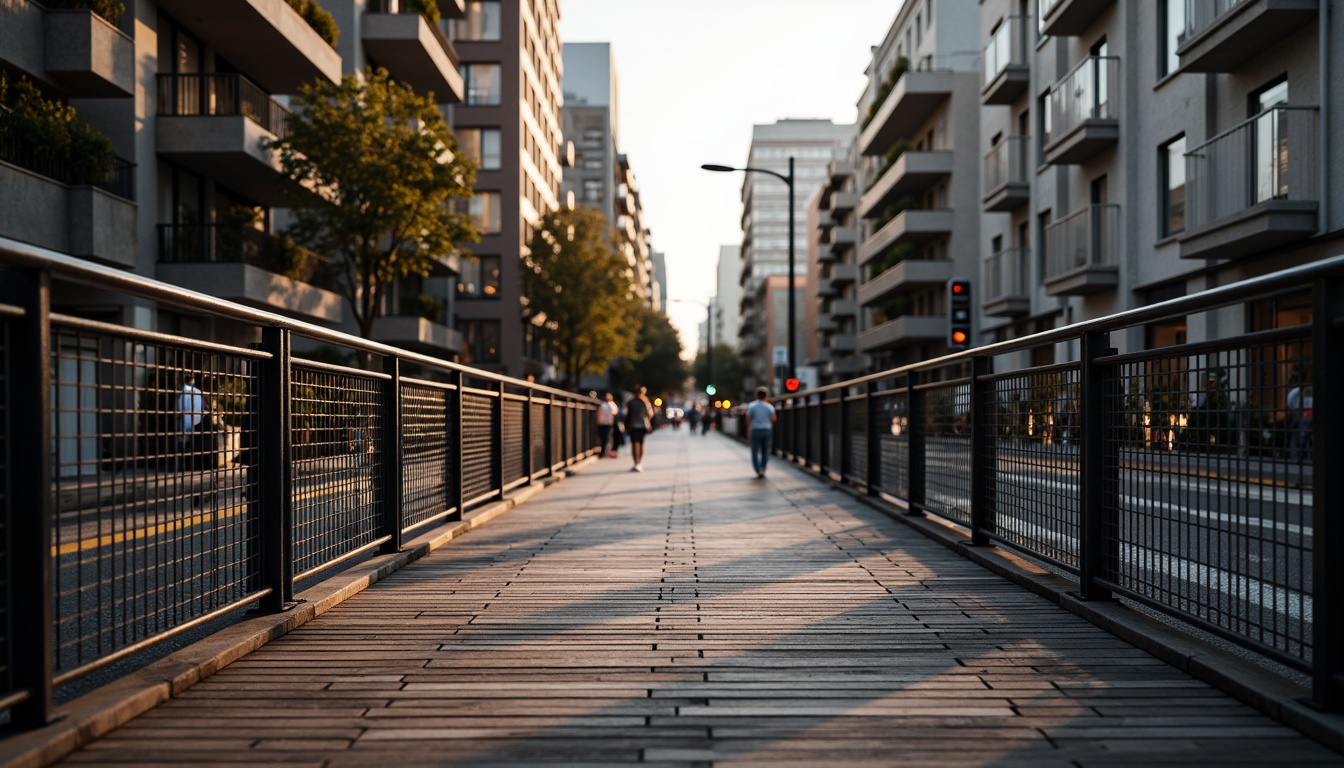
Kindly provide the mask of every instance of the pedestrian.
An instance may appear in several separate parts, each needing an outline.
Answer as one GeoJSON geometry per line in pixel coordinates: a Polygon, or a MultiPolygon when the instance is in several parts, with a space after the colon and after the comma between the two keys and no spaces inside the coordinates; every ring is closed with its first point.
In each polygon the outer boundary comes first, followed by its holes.
{"type": "Polygon", "coordinates": [[[626,435],[631,445],[632,451],[633,466],[631,471],[638,472],[643,472],[642,461],[644,454],[644,444],[645,438],[652,428],[653,404],[648,400],[646,388],[638,385],[635,389],[636,394],[627,402],[625,421],[626,435]]]}
{"type": "Polygon", "coordinates": [[[611,458],[617,458],[616,446],[612,438],[619,410],[612,392],[607,392],[604,396],[604,402],[599,405],[596,412],[596,423],[601,446],[601,453],[611,458]]]}
{"type": "Polygon", "coordinates": [[[1289,461],[1293,463],[1311,463],[1311,439],[1313,398],[1310,386],[1303,386],[1300,374],[1295,371],[1290,374],[1289,383],[1292,387],[1286,397],[1288,436],[1288,449],[1289,461]]]}
{"type": "Polygon", "coordinates": [[[686,414],[686,419],[689,424],[689,430],[692,435],[698,430],[701,420],[700,404],[696,402],[692,404],[691,410],[686,414]]]}
{"type": "Polygon", "coordinates": [[[772,450],[773,440],[773,426],[777,417],[774,407],[768,401],[768,390],[764,387],[758,387],[755,391],[755,400],[746,408],[745,415],[750,437],[750,446],[753,466],[758,478],[764,478],[768,459],[772,450]]]}

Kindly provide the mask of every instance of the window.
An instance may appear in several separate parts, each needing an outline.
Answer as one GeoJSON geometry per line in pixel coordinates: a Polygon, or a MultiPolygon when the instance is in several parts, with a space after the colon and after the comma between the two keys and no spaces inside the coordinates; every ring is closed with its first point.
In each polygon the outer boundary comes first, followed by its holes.
{"type": "Polygon", "coordinates": [[[1159,78],[1175,73],[1180,67],[1179,57],[1176,52],[1184,37],[1185,31],[1185,12],[1186,0],[1162,0],[1161,4],[1165,8],[1159,8],[1159,49],[1158,74],[1159,78]]]}
{"type": "Polygon", "coordinates": [[[1048,94],[1039,97],[1037,106],[1039,127],[1037,132],[1039,137],[1038,146],[1038,164],[1045,164],[1045,146],[1049,144],[1052,125],[1051,107],[1048,94]]]}
{"type": "Polygon", "coordinates": [[[486,192],[478,192],[468,201],[467,214],[472,224],[485,234],[502,232],[502,222],[501,199],[500,192],[486,192]]]}
{"type": "Polygon", "coordinates": [[[458,282],[458,294],[465,298],[497,298],[499,294],[500,280],[500,260],[498,256],[482,256],[472,259],[464,257],[461,261],[461,272],[458,282]]]}
{"type": "Polygon", "coordinates": [[[501,3],[497,0],[467,0],[465,17],[456,21],[454,27],[455,38],[460,41],[492,41],[501,39],[501,3]]]}
{"type": "Polygon", "coordinates": [[[1186,173],[1185,164],[1186,139],[1183,135],[1162,146],[1160,151],[1162,204],[1161,218],[1163,223],[1162,234],[1167,237],[1185,230],[1186,173]]]}
{"type": "Polygon", "coordinates": [[[501,144],[501,134],[499,129],[491,128],[459,128],[456,133],[460,151],[477,165],[479,170],[498,170],[502,167],[501,144]]]}
{"type": "Polygon", "coordinates": [[[1038,274],[1045,276],[1050,276],[1051,274],[1047,269],[1049,256],[1048,249],[1048,231],[1051,221],[1051,214],[1048,210],[1038,214],[1038,229],[1041,234],[1038,239],[1038,274]]]}
{"type": "Polygon", "coordinates": [[[590,203],[600,202],[603,200],[604,186],[602,180],[586,179],[583,182],[583,201],[590,203]]]}
{"type": "Polygon", "coordinates": [[[1250,108],[1252,115],[1255,119],[1253,132],[1254,142],[1254,171],[1256,175],[1255,203],[1286,198],[1289,192],[1289,177],[1288,168],[1290,151],[1287,112],[1275,108],[1288,104],[1288,81],[1281,78],[1251,95],[1250,108]]]}
{"type": "Polygon", "coordinates": [[[500,65],[484,63],[469,64],[463,63],[460,67],[460,72],[463,79],[466,92],[466,105],[499,105],[501,97],[501,80],[500,65]]]}
{"type": "Polygon", "coordinates": [[[500,362],[500,322],[496,320],[467,320],[461,322],[462,343],[461,362],[465,364],[500,362]]]}

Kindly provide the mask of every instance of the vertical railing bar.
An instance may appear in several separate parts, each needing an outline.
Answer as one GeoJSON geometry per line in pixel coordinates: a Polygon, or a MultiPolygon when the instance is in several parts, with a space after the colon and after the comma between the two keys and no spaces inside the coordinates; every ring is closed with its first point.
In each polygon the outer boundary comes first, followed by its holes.
{"type": "Polygon", "coordinates": [[[553,410],[556,397],[554,393],[549,393],[545,407],[545,447],[544,451],[548,476],[555,476],[554,438],[553,410]]]}
{"type": "Polygon", "coordinates": [[[496,393],[492,410],[491,436],[493,450],[492,457],[492,469],[495,482],[495,496],[502,499],[504,495],[505,476],[504,469],[504,403],[506,392],[506,383],[501,379],[495,387],[496,393]]]}
{"type": "Polygon", "coordinates": [[[970,512],[971,546],[984,546],[990,543],[988,534],[994,530],[993,490],[995,481],[993,464],[995,446],[993,425],[991,420],[994,383],[984,380],[993,373],[992,357],[980,355],[971,359],[970,403],[971,457],[970,475],[971,491],[971,508],[970,512]]]}
{"type": "Polygon", "coordinates": [[[1079,410],[1081,430],[1079,469],[1081,489],[1080,500],[1079,595],[1086,600],[1107,600],[1112,598],[1110,591],[1097,583],[1098,578],[1104,578],[1107,548],[1105,524],[1108,506],[1114,508],[1114,489],[1106,487],[1108,443],[1111,439],[1107,414],[1108,373],[1106,367],[1096,362],[1099,357],[1115,353],[1105,332],[1090,332],[1082,335],[1079,410]]]}
{"type": "Polygon", "coordinates": [[[849,482],[850,449],[852,442],[851,427],[849,421],[849,408],[846,388],[839,389],[840,399],[839,407],[840,413],[840,456],[839,471],[842,481],[849,482]]]}
{"type": "Polygon", "coordinates": [[[465,504],[464,473],[464,451],[465,437],[463,424],[465,375],[463,371],[455,370],[451,377],[455,387],[451,402],[446,410],[453,423],[449,432],[455,434],[455,440],[451,439],[452,454],[447,462],[451,478],[451,492],[456,498],[452,500],[455,511],[447,517],[447,521],[460,521],[463,517],[465,504]]]}
{"type": "Polygon", "coordinates": [[[923,516],[926,500],[926,425],[924,415],[925,393],[918,388],[920,376],[918,372],[912,371],[907,374],[907,391],[908,469],[907,473],[909,486],[908,514],[923,516]]]}
{"type": "Polygon", "coordinates": [[[531,485],[533,481],[534,466],[533,445],[532,439],[533,433],[533,426],[532,409],[535,390],[530,384],[526,389],[527,397],[524,407],[523,422],[523,443],[525,447],[523,459],[524,463],[523,469],[526,480],[526,485],[531,485]]]}
{"type": "Polygon", "coordinates": [[[283,611],[293,600],[293,465],[291,423],[292,393],[291,336],[287,329],[268,327],[262,329],[261,348],[271,355],[261,365],[259,406],[261,410],[260,427],[253,461],[260,466],[260,487],[255,497],[256,507],[250,512],[260,521],[262,562],[261,566],[262,584],[271,590],[261,603],[262,611],[283,611]]]}
{"type": "Polygon", "coordinates": [[[389,537],[380,550],[385,554],[395,553],[401,550],[403,522],[403,479],[404,455],[402,435],[403,411],[401,399],[401,359],[393,354],[383,358],[383,370],[390,377],[382,382],[383,406],[381,433],[383,528],[383,533],[389,537]]]}
{"type": "Polygon", "coordinates": [[[877,382],[870,379],[865,386],[866,412],[866,469],[867,475],[866,482],[867,496],[878,497],[881,478],[881,455],[876,402],[877,382]]]}
{"type": "Polygon", "coordinates": [[[1341,454],[1340,434],[1344,434],[1344,406],[1338,397],[1327,394],[1344,389],[1344,328],[1339,324],[1344,317],[1344,279],[1332,278],[1318,281],[1314,288],[1312,352],[1312,477],[1313,502],[1312,585],[1312,651],[1313,703],[1322,708],[1336,710],[1344,706],[1344,623],[1344,606],[1340,603],[1344,588],[1344,560],[1339,553],[1344,550],[1344,523],[1339,514],[1344,498],[1344,488],[1330,469],[1341,454]]]}

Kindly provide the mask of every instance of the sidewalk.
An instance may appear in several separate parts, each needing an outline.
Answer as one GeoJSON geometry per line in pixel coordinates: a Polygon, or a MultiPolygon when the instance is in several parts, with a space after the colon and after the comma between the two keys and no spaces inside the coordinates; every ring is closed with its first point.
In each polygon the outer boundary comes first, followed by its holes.
{"type": "Polygon", "coordinates": [[[598,463],[265,646],[67,759],[78,765],[281,764],[299,766],[537,765],[991,765],[995,766],[1344,765],[1341,756],[777,460],[764,481],[753,479],[747,449],[724,438],[667,429],[650,436],[644,474],[630,472],[628,455],[598,463]]]}

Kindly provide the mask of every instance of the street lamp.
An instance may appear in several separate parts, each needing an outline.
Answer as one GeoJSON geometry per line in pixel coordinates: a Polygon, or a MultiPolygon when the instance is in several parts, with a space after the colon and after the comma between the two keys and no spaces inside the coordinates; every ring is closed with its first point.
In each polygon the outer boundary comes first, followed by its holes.
{"type": "MultiPolygon", "coordinates": [[[[794,235],[795,223],[794,200],[794,156],[789,156],[788,161],[788,175],[767,169],[750,167],[739,168],[715,164],[702,164],[702,169],[715,172],[729,172],[764,173],[782,180],[788,186],[788,288],[787,311],[788,315],[787,330],[787,369],[785,378],[790,379],[796,378],[795,289],[795,246],[794,235]]],[[[780,392],[784,388],[781,381],[780,392]]]]}

